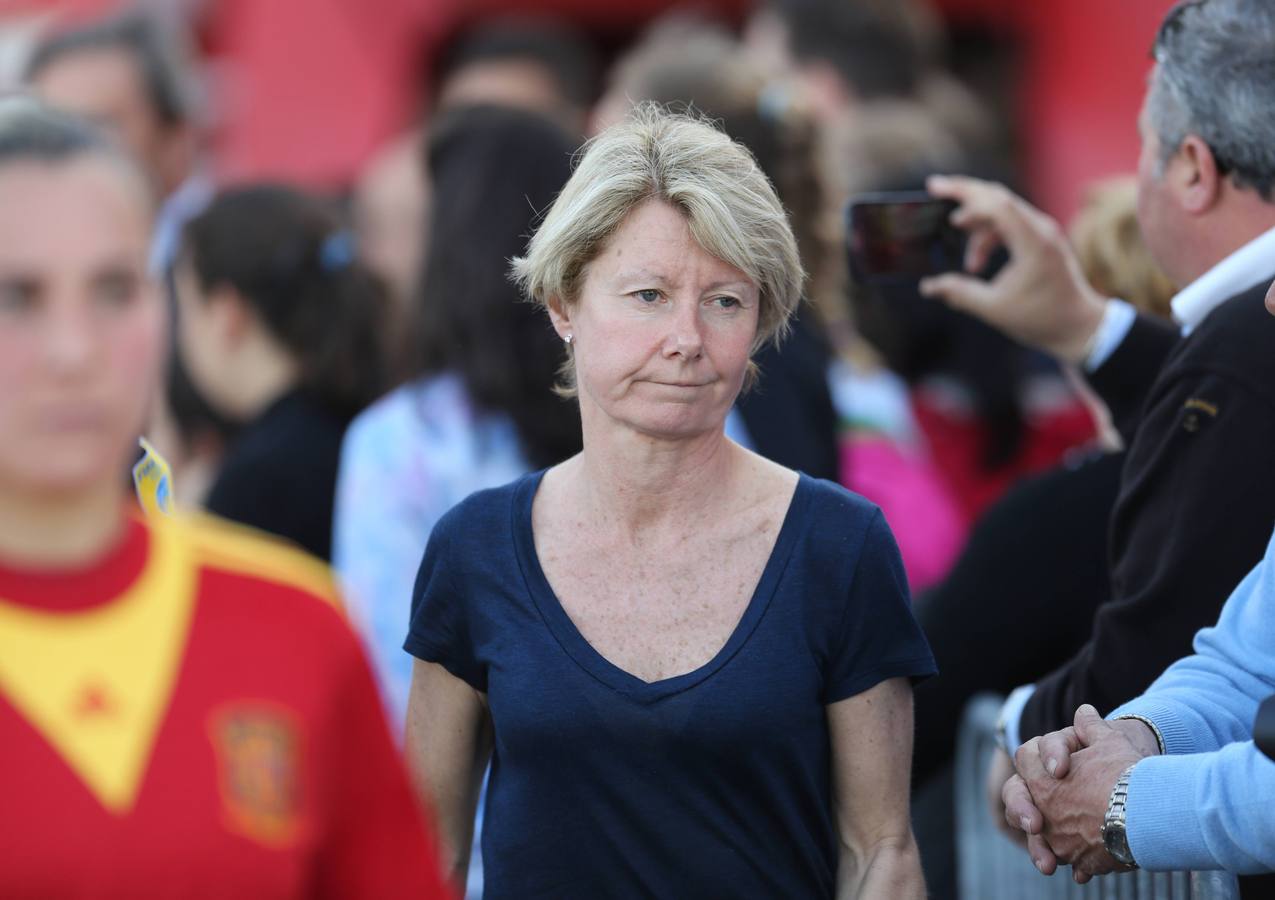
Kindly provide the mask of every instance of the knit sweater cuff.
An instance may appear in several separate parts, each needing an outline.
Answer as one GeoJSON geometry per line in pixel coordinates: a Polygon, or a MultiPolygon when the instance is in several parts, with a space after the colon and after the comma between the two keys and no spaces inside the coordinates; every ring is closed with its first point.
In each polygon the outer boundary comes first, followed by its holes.
{"type": "Polygon", "coordinates": [[[1195,806],[1194,779],[1201,761],[1196,755],[1150,757],[1142,760],[1134,768],[1130,776],[1128,787],[1126,832],[1130,850],[1136,863],[1146,870],[1160,871],[1216,868],[1217,863],[1210,851],[1195,806]]]}
{"type": "Polygon", "coordinates": [[[1192,753],[1218,749],[1214,746],[1201,746],[1192,734],[1192,730],[1179,714],[1178,706],[1149,696],[1142,696],[1118,707],[1107,716],[1108,721],[1122,716],[1135,715],[1144,717],[1155,723],[1164,742],[1165,753],[1169,755],[1192,753]]]}

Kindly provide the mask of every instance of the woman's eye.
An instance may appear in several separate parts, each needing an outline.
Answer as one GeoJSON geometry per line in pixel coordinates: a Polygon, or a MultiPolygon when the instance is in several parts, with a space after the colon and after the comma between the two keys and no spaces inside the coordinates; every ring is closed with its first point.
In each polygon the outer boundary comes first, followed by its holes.
{"type": "Polygon", "coordinates": [[[644,289],[633,292],[633,295],[645,303],[654,303],[660,298],[660,294],[658,290],[652,289],[644,289]]]}
{"type": "Polygon", "coordinates": [[[108,276],[100,279],[95,286],[95,296],[98,301],[106,305],[114,307],[126,306],[137,295],[139,286],[138,281],[135,277],[121,273],[108,276]]]}
{"type": "Polygon", "coordinates": [[[19,314],[31,309],[35,302],[37,292],[34,286],[20,281],[0,281],[0,312],[11,314],[19,314]]]}
{"type": "Polygon", "coordinates": [[[738,308],[741,306],[739,299],[731,296],[722,296],[715,298],[714,302],[722,309],[733,309],[738,308]]]}

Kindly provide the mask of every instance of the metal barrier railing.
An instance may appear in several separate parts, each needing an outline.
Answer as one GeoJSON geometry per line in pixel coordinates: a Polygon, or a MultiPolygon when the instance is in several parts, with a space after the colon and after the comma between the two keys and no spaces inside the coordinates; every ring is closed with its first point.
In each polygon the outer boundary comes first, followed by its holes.
{"type": "Polygon", "coordinates": [[[996,743],[996,722],[1003,698],[988,693],[974,698],[967,706],[958,740],[956,764],[956,806],[958,877],[961,900],[1164,900],[1239,900],[1236,878],[1221,871],[1156,873],[1137,871],[1094,879],[1085,885],[1075,884],[1066,866],[1047,879],[1036,870],[1025,851],[1010,841],[993,823],[984,794],[984,778],[990,757],[996,743]]]}

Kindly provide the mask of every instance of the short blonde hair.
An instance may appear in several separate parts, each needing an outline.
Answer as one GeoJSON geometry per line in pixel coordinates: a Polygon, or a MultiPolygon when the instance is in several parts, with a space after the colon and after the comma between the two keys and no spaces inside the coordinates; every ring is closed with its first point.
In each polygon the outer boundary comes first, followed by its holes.
{"type": "Polygon", "coordinates": [[[1070,237],[1087,280],[1099,292],[1124,299],[1141,311],[1167,320],[1172,318],[1171,300],[1176,291],[1174,284],[1155,261],[1145,243],[1136,215],[1136,178],[1127,175],[1098,182],[1088,187],[1083,205],[1071,224],[1070,237]]]}
{"type": "Polygon", "coordinates": [[[512,260],[512,275],[528,298],[547,308],[552,300],[569,307],[577,300],[585,270],[630,213],[646,201],[654,198],[675,206],[685,215],[692,235],[705,251],[743,271],[759,288],[759,322],[753,350],[781,337],[801,299],[804,276],[795,239],[786,214],[772,186],[747,149],[702,118],[690,114],[672,113],[652,102],[637,106],[628,117],[597,135],[583,149],[573,173],[529,243],[526,256],[512,260]]]}

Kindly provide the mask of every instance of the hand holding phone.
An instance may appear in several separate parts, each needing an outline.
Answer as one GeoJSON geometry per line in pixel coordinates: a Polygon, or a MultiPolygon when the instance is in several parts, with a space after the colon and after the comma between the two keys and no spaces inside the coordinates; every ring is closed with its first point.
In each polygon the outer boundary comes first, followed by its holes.
{"type": "Polygon", "coordinates": [[[949,221],[958,204],[952,200],[937,198],[925,192],[882,192],[857,195],[848,204],[846,214],[847,248],[851,274],[860,283],[888,283],[917,282],[922,278],[962,269],[966,243],[965,233],[949,221]]]}
{"type": "Polygon", "coordinates": [[[1078,364],[1084,361],[1104,316],[1105,300],[1086,281],[1073,251],[1057,222],[999,184],[963,177],[934,175],[926,183],[931,194],[960,204],[951,217],[954,225],[971,234],[967,268],[978,272],[999,247],[1007,253],[1007,262],[988,280],[955,271],[925,277],[919,285],[921,293],[976,316],[1021,343],[1041,349],[1063,361],[1078,364]]]}

